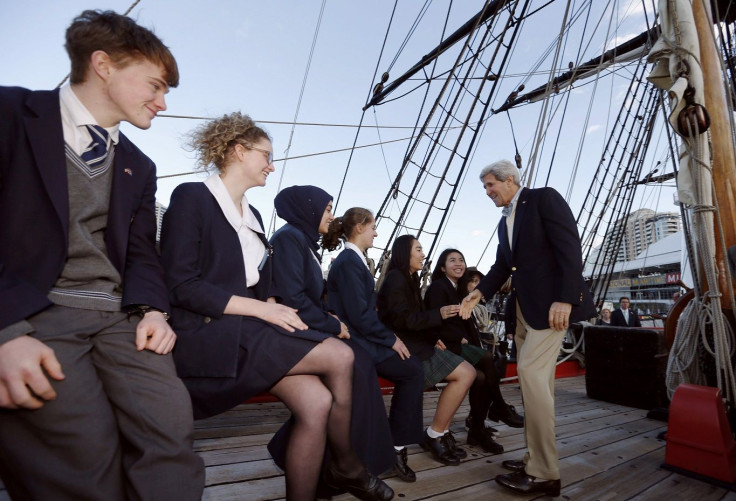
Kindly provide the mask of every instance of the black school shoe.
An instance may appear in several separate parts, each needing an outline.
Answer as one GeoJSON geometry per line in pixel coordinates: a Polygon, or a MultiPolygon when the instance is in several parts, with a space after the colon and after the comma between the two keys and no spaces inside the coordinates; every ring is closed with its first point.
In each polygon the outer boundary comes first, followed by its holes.
{"type": "Polygon", "coordinates": [[[414,471],[409,467],[407,463],[408,455],[407,449],[405,446],[404,448],[396,452],[397,456],[397,461],[394,467],[396,474],[400,479],[406,482],[416,482],[416,475],[414,471]]]}
{"type": "Polygon", "coordinates": [[[524,425],[524,416],[517,413],[512,405],[502,404],[500,407],[495,405],[491,406],[488,413],[488,418],[492,421],[497,422],[500,420],[510,427],[515,428],[522,428],[524,425]]]}
{"type": "Polygon", "coordinates": [[[387,484],[364,468],[360,475],[356,478],[352,478],[344,476],[336,470],[333,463],[330,463],[324,471],[323,478],[326,484],[333,488],[340,490],[345,490],[357,498],[364,501],[390,501],[394,496],[394,492],[387,484]]]}
{"type": "Polygon", "coordinates": [[[493,454],[500,454],[504,452],[504,449],[502,445],[494,440],[491,433],[487,429],[481,428],[473,428],[468,433],[467,440],[468,445],[478,445],[482,447],[484,451],[493,454]]]}
{"type": "Polygon", "coordinates": [[[447,444],[451,452],[459,459],[463,459],[467,457],[467,453],[465,450],[458,446],[454,436],[451,431],[447,430],[449,431],[442,437],[447,444]]]}
{"type": "MultiPolygon", "coordinates": [[[[471,415],[468,415],[468,416],[465,421],[465,428],[468,432],[473,426],[473,420],[471,415]]],[[[495,436],[498,435],[498,430],[495,428],[490,426],[486,426],[484,422],[485,429],[487,430],[495,436]]]]}
{"type": "Polygon", "coordinates": [[[541,493],[548,496],[555,497],[560,496],[561,486],[561,482],[559,479],[553,480],[538,480],[533,476],[526,474],[524,470],[506,474],[498,475],[495,480],[501,485],[516,492],[524,494],[541,493]]]}
{"type": "Polygon", "coordinates": [[[445,438],[446,434],[441,437],[435,438],[430,438],[425,429],[423,448],[428,451],[431,452],[435,460],[446,465],[456,466],[460,464],[459,458],[453,454],[445,438]]]}

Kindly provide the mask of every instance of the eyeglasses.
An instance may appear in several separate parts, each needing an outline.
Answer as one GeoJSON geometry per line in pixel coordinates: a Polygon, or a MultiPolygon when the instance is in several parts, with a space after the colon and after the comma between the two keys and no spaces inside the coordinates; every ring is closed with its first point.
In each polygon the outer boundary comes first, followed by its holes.
{"type": "Polygon", "coordinates": [[[273,162],[273,152],[268,150],[252,146],[246,145],[242,145],[244,148],[253,150],[261,152],[266,154],[267,155],[268,165],[271,165],[273,162]]]}

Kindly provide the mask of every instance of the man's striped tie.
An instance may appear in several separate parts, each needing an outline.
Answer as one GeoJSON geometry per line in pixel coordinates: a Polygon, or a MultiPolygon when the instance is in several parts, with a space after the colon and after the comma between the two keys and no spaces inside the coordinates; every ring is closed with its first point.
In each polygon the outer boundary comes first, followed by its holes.
{"type": "Polygon", "coordinates": [[[107,148],[108,132],[103,128],[97,125],[87,125],[92,140],[82,153],[81,157],[90,168],[94,169],[103,165],[107,154],[107,148]]]}

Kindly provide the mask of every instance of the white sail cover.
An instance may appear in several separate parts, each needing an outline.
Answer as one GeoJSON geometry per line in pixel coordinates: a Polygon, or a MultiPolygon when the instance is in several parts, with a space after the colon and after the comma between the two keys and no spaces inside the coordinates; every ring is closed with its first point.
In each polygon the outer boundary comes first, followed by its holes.
{"type": "MultiPolygon", "coordinates": [[[[677,125],[678,116],[685,106],[684,94],[689,85],[695,90],[694,101],[699,104],[704,105],[703,77],[699,60],[700,48],[691,5],[688,0],[659,0],[659,8],[661,35],[650,51],[647,62],[655,62],[654,68],[648,77],[649,81],[659,88],[667,91],[670,99],[670,110],[669,121],[675,131],[679,133],[677,125]]],[[[692,159],[684,142],[680,150],[680,170],[678,174],[678,199],[686,205],[694,205],[696,201],[691,173],[692,167],[692,159]]],[[[700,151],[707,151],[706,135],[697,136],[704,142],[700,151]]],[[[706,184],[710,187],[710,179],[706,184]]]]}

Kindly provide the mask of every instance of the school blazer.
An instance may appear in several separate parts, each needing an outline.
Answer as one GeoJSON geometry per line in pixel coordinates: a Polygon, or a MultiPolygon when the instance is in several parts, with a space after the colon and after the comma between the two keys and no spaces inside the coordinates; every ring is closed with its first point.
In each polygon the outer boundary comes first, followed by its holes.
{"type": "MultiPolygon", "coordinates": [[[[475,346],[480,346],[479,334],[473,318],[465,320],[458,315],[444,320],[440,326],[434,329],[437,338],[441,339],[448,349],[454,353],[460,355],[462,350],[462,338],[467,339],[469,343],[475,346]]],[[[443,276],[430,284],[425,293],[424,299],[427,310],[438,309],[446,305],[458,304],[461,298],[452,283],[447,277],[443,276]]]]}
{"type": "Polygon", "coordinates": [[[404,274],[396,268],[387,272],[378,295],[378,315],[382,322],[393,330],[403,341],[412,355],[416,355],[421,360],[428,360],[434,353],[434,346],[439,337],[435,331],[441,327],[443,322],[439,308],[431,310],[425,310],[418,287],[409,276],[404,274]]]}
{"type": "MultiPolygon", "coordinates": [[[[0,329],[31,316],[52,305],[46,296],[62,272],[68,252],[69,210],[65,151],[58,91],[33,91],[17,87],[0,87],[0,209],[0,329]]],[[[170,311],[161,267],[155,248],[156,223],[155,210],[156,172],[154,163],[121,133],[116,149],[105,242],[109,259],[121,275],[123,291],[122,306],[145,304],[164,311],[170,311]]]]}
{"type": "Polygon", "coordinates": [[[308,238],[302,231],[290,224],[286,224],[273,234],[270,240],[273,249],[271,294],[280,302],[298,310],[299,317],[312,329],[336,335],[340,333],[341,329],[340,322],[326,311],[323,304],[324,280],[321,267],[313,251],[308,238]]]}
{"type": "Polygon", "coordinates": [[[535,330],[549,329],[548,313],[552,302],[563,302],[572,304],[570,323],[593,318],[596,313],[590,292],[582,277],[582,252],[576,222],[569,207],[562,196],[550,187],[535,189],[524,188],[518,197],[512,236],[508,235],[505,218],[501,220],[498,231],[499,239],[495,262],[477,288],[487,299],[497,292],[510,276],[512,291],[510,301],[517,301],[525,320],[535,330]]]}
{"type": "Polygon", "coordinates": [[[337,256],[330,269],[327,282],[328,300],[329,306],[347,326],[353,339],[370,354],[375,364],[390,358],[395,352],[391,348],[396,340],[396,335],[379,320],[376,310],[375,282],[373,277],[358,255],[352,249],[345,249],[337,256]]]}
{"type": "MultiPolygon", "coordinates": [[[[243,319],[277,328],[255,318],[224,314],[225,307],[233,295],[264,300],[268,297],[271,278],[270,258],[266,260],[257,284],[249,289],[246,285],[245,271],[240,243],[236,232],[228,222],[216,200],[203,182],[180,184],[172,194],[169,207],[164,216],[161,237],[161,254],[172,307],[171,322],[178,337],[173,353],[179,377],[236,377],[240,334],[243,319]]],[[[258,220],[262,221],[259,213],[251,207],[258,220]]],[[[268,242],[260,235],[268,250],[268,242]]]]}

